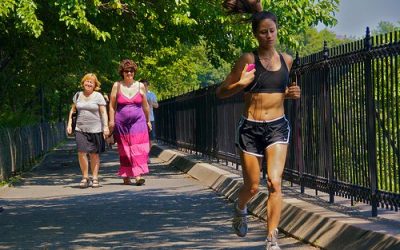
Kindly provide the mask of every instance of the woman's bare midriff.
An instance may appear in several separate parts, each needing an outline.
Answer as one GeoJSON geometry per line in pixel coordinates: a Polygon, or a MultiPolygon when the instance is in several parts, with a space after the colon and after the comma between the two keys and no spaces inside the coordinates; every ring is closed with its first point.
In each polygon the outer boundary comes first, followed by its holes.
{"type": "Polygon", "coordinates": [[[284,105],[285,93],[246,93],[244,96],[244,103],[245,101],[243,116],[248,119],[262,121],[274,120],[275,119],[284,116],[284,105]]]}

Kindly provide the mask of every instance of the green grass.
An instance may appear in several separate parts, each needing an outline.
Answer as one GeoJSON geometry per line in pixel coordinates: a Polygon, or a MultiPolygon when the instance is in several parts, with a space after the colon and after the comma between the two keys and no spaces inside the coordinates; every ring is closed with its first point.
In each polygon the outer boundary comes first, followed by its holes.
{"type": "Polygon", "coordinates": [[[12,187],[10,186],[14,186],[21,183],[22,181],[22,177],[18,175],[16,176],[11,177],[7,180],[1,181],[0,183],[0,187],[7,186],[12,187]]]}

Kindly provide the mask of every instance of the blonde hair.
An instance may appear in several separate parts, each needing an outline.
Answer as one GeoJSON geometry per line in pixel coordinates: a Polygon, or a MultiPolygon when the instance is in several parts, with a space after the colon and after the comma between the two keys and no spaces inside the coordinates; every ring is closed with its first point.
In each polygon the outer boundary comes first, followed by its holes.
{"type": "Polygon", "coordinates": [[[84,86],[84,82],[89,79],[94,79],[95,86],[94,91],[98,91],[102,88],[100,88],[101,84],[98,80],[97,77],[94,73],[87,73],[81,80],[81,84],[82,88],[84,86]]]}

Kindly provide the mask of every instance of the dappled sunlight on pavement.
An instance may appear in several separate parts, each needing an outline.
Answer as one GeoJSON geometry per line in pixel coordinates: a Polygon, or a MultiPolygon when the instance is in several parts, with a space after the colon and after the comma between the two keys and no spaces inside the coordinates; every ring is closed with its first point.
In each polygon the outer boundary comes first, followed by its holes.
{"type": "MultiPolygon", "coordinates": [[[[264,222],[250,216],[249,233],[246,238],[238,238],[231,229],[231,218],[232,204],[192,178],[162,163],[156,158],[152,158],[151,170],[144,186],[122,185],[122,180],[116,176],[118,165],[118,156],[116,151],[110,151],[102,156],[102,166],[100,170],[100,188],[79,189],[78,184],[81,179],[75,153],[66,153],[61,149],[47,156],[39,167],[25,178],[22,184],[12,188],[4,188],[0,190],[1,199],[0,204],[5,210],[0,215],[0,248],[22,249],[35,248],[91,249],[96,248],[131,249],[263,249],[265,237],[264,222]]],[[[316,249],[301,243],[294,239],[281,235],[282,249],[316,249]]]]}

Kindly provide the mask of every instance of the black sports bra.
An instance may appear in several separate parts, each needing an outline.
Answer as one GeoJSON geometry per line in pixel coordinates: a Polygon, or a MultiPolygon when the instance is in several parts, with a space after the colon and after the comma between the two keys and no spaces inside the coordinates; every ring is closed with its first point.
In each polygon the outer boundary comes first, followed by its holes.
{"type": "Polygon", "coordinates": [[[255,77],[252,83],[247,86],[244,90],[244,92],[257,93],[284,93],[289,82],[289,71],[283,56],[279,53],[281,65],[280,69],[276,71],[270,71],[264,68],[260,61],[257,51],[254,51],[255,65],[255,77]]]}

